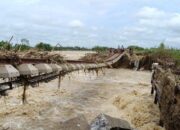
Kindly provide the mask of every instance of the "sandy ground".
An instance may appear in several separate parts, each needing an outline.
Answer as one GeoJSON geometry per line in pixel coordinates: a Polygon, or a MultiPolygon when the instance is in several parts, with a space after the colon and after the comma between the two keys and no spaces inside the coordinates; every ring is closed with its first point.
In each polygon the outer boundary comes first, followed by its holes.
{"type": "Polygon", "coordinates": [[[47,83],[40,84],[40,87],[36,88],[28,88],[27,94],[28,104],[24,105],[23,106],[21,102],[22,88],[18,88],[14,90],[9,92],[9,96],[0,99],[0,130],[32,130],[30,129],[39,130],[59,130],[58,125],[60,121],[64,121],[76,116],[84,114],[89,122],[102,112],[111,116],[124,119],[130,122],[133,127],[142,130],[163,130],[163,128],[157,126],[159,115],[158,106],[153,104],[153,96],[150,95],[150,88],[151,90],[150,82],[151,72],[139,72],[131,70],[123,69],[105,69],[105,76],[101,73],[97,76],[93,73],[85,73],[82,71],[78,72],[74,72],[69,75],[65,76],[61,84],[61,88],[62,89],[58,90],[57,85],[57,79],[47,83]]]}

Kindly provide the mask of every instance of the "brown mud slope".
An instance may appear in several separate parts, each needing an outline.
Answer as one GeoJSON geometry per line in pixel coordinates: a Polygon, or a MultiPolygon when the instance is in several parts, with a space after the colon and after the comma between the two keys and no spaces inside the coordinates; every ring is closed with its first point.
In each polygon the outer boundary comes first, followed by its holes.
{"type": "Polygon", "coordinates": [[[178,67],[180,71],[180,69],[178,63],[178,61],[167,55],[162,54],[162,55],[154,53],[155,54],[142,54],[137,56],[140,57],[141,57],[140,62],[140,68],[144,68],[146,70],[151,70],[152,63],[159,63],[159,65],[160,65],[164,68],[170,68],[176,70],[178,70],[178,67]]]}
{"type": "Polygon", "coordinates": [[[180,130],[180,75],[176,75],[171,72],[171,70],[163,70],[162,68],[158,67],[156,67],[152,79],[152,85],[154,89],[155,91],[156,89],[155,99],[155,103],[157,103],[159,104],[160,112],[160,125],[164,125],[166,129],[167,130],[180,130]]]}

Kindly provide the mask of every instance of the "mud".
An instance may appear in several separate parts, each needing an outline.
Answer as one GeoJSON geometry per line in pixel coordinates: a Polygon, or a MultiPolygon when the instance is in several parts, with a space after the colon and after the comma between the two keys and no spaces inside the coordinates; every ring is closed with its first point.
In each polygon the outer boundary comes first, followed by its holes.
{"type": "Polygon", "coordinates": [[[177,74],[176,76],[172,73],[170,69],[166,70],[162,69],[160,66],[155,68],[153,76],[152,81],[153,88],[155,88],[155,101],[158,103],[160,111],[160,124],[165,126],[166,130],[179,130],[180,128],[180,123],[179,125],[180,119],[180,86],[179,88],[180,82],[179,77],[177,74]]]}

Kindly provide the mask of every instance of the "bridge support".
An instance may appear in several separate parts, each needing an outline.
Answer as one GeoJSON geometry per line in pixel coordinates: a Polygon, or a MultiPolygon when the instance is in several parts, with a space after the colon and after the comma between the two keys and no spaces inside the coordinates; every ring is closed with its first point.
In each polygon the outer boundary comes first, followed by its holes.
{"type": "Polygon", "coordinates": [[[61,75],[59,73],[58,80],[58,89],[60,89],[61,79],[61,75]]]}
{"type": "Polygon", "coordinates": [[[27,83],[24,82],[23,92],[22,99],[23,104],[26,104],[27,103],[26,94],[26,90],[28,86],[27,83]]]}

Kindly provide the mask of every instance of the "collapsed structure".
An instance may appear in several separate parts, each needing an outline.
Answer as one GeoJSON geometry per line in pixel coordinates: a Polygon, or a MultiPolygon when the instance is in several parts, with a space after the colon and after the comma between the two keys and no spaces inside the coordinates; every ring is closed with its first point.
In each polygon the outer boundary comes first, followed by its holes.
{"type": "MultiPolygon", "coordinates": [[[[149,68],[152,63],[151,57],[143,58],[140,59],[136,56],[125,50],[126,51],[118,51],[115,53],[106,56],[106,58],[107,59],[100,59],[97,57],[95,61],[92,57],[90,60],[79,60],[75,61],[71,60],[64,61],[62,57],[58,55],[49,55],[46,53],[39,53],[37,54],[33,52],[29,52],[25,55],[15,55],[11,54],[7,55],[0,55],[0,63],[1,61],[0,70],[0,76],[1,80],[0,87],[0,96],[4,96],[7,95],[7,90],[10,90],[18,86],[24,86],[24,90],[23,92],[22,99],[25,104],[26,100],[26,92],[27,86],[37,87],[39,83],[44,82],[48,82],[58,77],[58,88],[60,88],[61,77],[73,71],[84,70],[91,71],[95,71],[98,75],[98,70],[107,67],[111,67],[115,68],[119,67],[134,68],[137,70],[143,67],[144,69],[149,68]]],[[[162,69],[160,66],[156,65],[153,71],[152,79],[151,84],[152,82],[152,89],[151,93],[153,94],[155,90],[155,98],[154,103],[159,104],[160,112],[160,125],[162,126],[164,125],[167,130],[179,130],[180,128],[180,79],[179,72],[168,70],[162,69]]],[[[101,56],[104,58],[105,56],[101,56]]]]}
{"type": "Polygon", "coordinates": [[[92,70],[96,72],[98,75],[98,70],[103,68],[106,67],[110,67],[119,61],[126,53],[127,52],[118,52],[113,54],[106,59],[102,62],[100,63],[94,62],[90,62],[79,60],[75,61],[71,60],[63,61],[58,61],[59,59],[54,58],[54,60],[52,60],[54,56],[59,57],[60,56],[54,55],[50,55],[43,53],[39,55],[37,53],[38,57],[34,57],[34,52],[29,52],[29,53],[23,56],[14,55],[17,57],[15,59],[12,53],[9,57],[5,57],[5,56],[0,57],[0,61],[2,65],[0,67],[1,71],[0,72],[0,77],[2,80],[0,84],[0,95],[2,96],[7,95],[7,90],[10,90],[18,86],[24,86],[24,90],[22,98],[24,104],[26,101],[26,88],[29,86],[38,86],[39,83],[44,82],[48,82],[58,77],[58,89],[60,86],[61,77],[70,72],[78,70],[86,70],[90,71],[92,70]]]}

